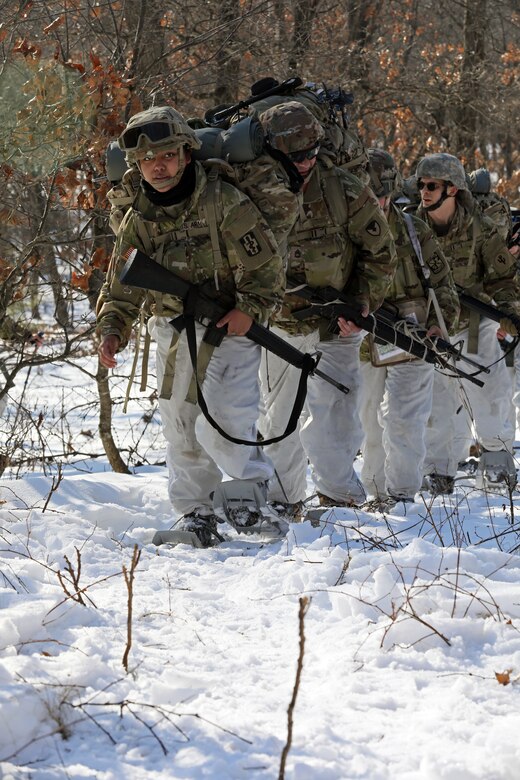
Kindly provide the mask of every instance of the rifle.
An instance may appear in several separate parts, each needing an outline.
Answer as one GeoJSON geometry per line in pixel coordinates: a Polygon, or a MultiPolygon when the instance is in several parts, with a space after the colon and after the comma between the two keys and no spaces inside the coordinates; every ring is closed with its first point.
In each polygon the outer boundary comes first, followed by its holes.
{"type": "Polygon", "coordinates": [[[492,304],[486,303],[466,293],[463,287],[456,285],[457,292],[461,303],[468,308],[481,314],[481,315],[498,323],[502,320],[507,318],[512,322],[517,330],[518,335],[520,335],[520,317],[512,313],[507,313],[501,310],[492,304]]]}
{"type": "Polygon", "coordinates": [[[287,279],[288,288],[294,288],[294,294],[310,302],[310,306],[292,312],[292,316],[299,320],[304,320],[315,315],[330,320],[329,331],[338,333],[337,318],[342,317],[353,322],[359,327],[385,342],[394,345],[417,358],[442,368],[452,370],[459,376],[481,387],[485,384],[472,374],[468,374],[452,364],[450,360],[463,361],[482,372],[489,373],[489,369],[461,353],[462,343],[456,346],[439,337],[427,337],[426,331],[415,326],[412,332],[408,327],[406,331],[399,329],[399,324],[402,320],[395,307],[384,306],[368,316],[363,316],[359,307],[352,303],[346,295],[330,286],[315,288],[306,285],[300,286],[296,280],[287,279]]]}
{"type": "Polygon", "coordinates": [[[246,99],[240,101],[233,105],[215,112],[212,116],[212,123],[216,124],[232,116],[243,108],[247,108],[254,103],[273,95],[283,95],[301,86],[304,82],[298,77],[294,77],[286,80],[281,83],[277,83],[273,86],[265,90],[246,99]]]}
{"type": "MultiPolygon", "coordinates": [[[[214,289],[210,289],[207,284],[193,284],[162,266],[136,248],[130,248],[124,255],[126,262],[120,276],[120,283],[127,285],[170,294],[182,300],[184,305],[183,314],[170,321],[174,328],[180,332],[186,328],[193,368],[196,377],[196,355],[195,332],[191,325],[195,320],[207,328],[202,340],[214,346],[218,346],[227,333],[227,327],[216,328],[216,324],[234,305],[227,306],[215,300],[214,289]]],[[[253,321],[246,337],[301,371],[299,386],[296,395],[293,409],[285,433],[268,441],[256,442],[236,439],[226,434],[210,416],[197,383],[197,393],[199,405],[208,420],[225,438],[236,443],[262,446],[279,441],[295,430],[305,400],[307,377],[314,374],[346,394],[350,393],[348,388],[317,368],[321,353],[313,355],[301,352],[265,327],[253,321]]]]}

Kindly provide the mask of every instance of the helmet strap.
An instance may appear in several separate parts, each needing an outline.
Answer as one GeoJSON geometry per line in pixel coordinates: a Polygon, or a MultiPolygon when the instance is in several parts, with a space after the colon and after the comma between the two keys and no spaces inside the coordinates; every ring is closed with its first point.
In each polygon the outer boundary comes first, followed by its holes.
{"type": "Polygon", "coordinates": [[[271,157],[280,162],[286,173],[289,179],[289,187],[291,191],[296,194],[300,192],[303,186],[305,180],[296,167],[293,162],[289,159],[285,153],[277,149],[266,141],[265,146],[266,150],[271,157]]]}
{"type": "MultiPolygon", "coordinates": [[[[191,158],[187,157],[185,146],[179,147],[179,156],[178,154],[179,165],[178,170],[176,174],[168,179],[164,180],[164,185],[169,187],[169,189],[175,187],[180,181],[184,173],[187,164],[191,158]]],[[[141,160],[137,160],[137,165],[142,176],[141,166],[140,166],[141,160]]]]}
{"type": "Polygon", "coordinates": [[[440,197],[438,201],[430,206],[422,206],[422,208],[425,212],[430,213],[438,209],[444,202],[446,200],[451,197],[455,197],[455,195],[448,195],[447,190],[448,186],[446,182],[444,182],[443,189],[440,197]]]}

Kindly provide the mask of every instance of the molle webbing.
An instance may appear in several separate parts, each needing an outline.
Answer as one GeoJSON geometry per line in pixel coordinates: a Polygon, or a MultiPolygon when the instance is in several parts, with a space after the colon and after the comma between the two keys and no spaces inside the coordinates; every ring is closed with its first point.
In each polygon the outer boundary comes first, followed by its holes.
{"type": "Polygon", "coordinates": [[[207,186],[205,202],[205,212],[211,240],[214,264],[214,279],[216,290],[219,291],[219,282],[218,275],[223,266],[222,254],[220,246],[218,228],[218,220],[216,204],[221,204],[221,182],[216,169],[211,169],[207,175],[207,186]]]}
{"type": "Polygon", "coordinates": [[[289,245],[297,244],[301,241],[318,238],[334,234],[341,233],[349,218],[345,195],[341,180],[335,173],[333,168],[320,172],[325,202],[329,213],[332,219],[332,224],[313,226],[312,221],[305,218],[298,221],[289,239],[289,245]]]}

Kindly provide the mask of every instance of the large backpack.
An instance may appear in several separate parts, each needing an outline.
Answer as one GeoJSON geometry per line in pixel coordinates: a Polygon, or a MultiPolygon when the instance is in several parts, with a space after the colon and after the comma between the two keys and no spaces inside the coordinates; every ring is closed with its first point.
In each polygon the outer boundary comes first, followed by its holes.
{"type": "MultiPolygon", "coordinates": [[[[368,185],[368,155],[367,150],[359,136],[349,124],[346,106],[353,102],[353,96],[340,88],[332,89],[310,82],[304,83],[298,78],[288,80],[280,85],[276,80],[268,77],[256,82],[251,88],[251,96],[237,105],[247,104],[249,112],[257,116],[272,106],[295,100],[300,102],[313,113],[320,122],[325,132],[325,138],[322,144],[322,152],[331,158],[334,164],[352,172],[368,185]],[[281,92],[276,92],[277,84],[281,92]]],[[[240,109],[234,117],[240,119],[240,109]]],[[[234,108],[228,107],[227,114],[234,108]]]]}

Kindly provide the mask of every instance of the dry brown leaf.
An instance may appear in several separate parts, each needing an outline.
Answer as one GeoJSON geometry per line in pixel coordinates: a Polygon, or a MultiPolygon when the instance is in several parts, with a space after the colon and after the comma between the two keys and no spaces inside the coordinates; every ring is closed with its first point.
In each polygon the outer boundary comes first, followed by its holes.
{"type": "Polygon", "coordinates": [[[507,685],[511,683],[510,675],[513,669],[509,669],[504,672],[500,673],[495,672],[495,676],[499,684],[506,686],[507,685]]]}

